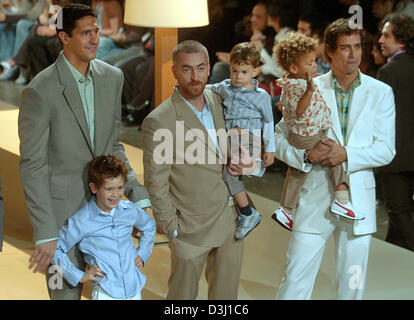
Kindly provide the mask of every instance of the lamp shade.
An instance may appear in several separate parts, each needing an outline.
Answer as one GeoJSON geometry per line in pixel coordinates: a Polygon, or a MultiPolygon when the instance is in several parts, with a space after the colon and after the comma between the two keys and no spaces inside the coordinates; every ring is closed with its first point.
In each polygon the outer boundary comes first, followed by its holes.
{"type": "Polygon", "coordinates": [[[209,25],[207,0],[126,0],[125,5],[125,10],[124,23],[131,25],[148,27],[171,28],[194,27],[209,25]]]}

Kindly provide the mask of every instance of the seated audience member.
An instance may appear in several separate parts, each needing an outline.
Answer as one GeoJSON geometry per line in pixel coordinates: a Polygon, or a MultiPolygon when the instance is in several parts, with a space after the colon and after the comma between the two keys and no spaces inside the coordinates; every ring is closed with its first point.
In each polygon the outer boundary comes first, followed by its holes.
{"type": "Polygon", "coordinates": [[[47,21],[44,11],[48,9],[48,0],[28,0],[17,2],[21,5],[13,7],[13,2],[9,0],[2,0],[3,7],[7,8],[2,13],[0,10],[0,54],[1,58],[0,69],[0,80],[8,80],[14,76],[18,68],[11,59],[19,50],[28,36],[32,27],[39,18],[40,23],[47,21]]]}
{"type": "MultiPolygon", "coordinates": [[[[273,29],[267,26],[266,1],[258,1],[251,11],[251,18],[250,18],[252,37],[251,35],[250,41],[254,42],[260,45],[260,49],[263,50],[267,49],[271,56],[273,45],[273,40],[275,33],[273,29]]],[[[209,79],[209,83],[218,83],[230,77],[230,68],[229,66],[230,54],[228,49],[228,52],[220,51],[215,52],[215,55],[211,55],[212,57],[217,56],[218,62],[212,64],[212,71],[209,79]]],[[[231,45],[229,49],[233,48],[231,45]]]]}
{"type": "Polygon", "coordinates": [[[116,40],[119,34],[121,34],[123,30],[122,26],[123,24],[123,10],[118,0],[97,0],[93,2],[93,8],[97,15],[97,19],[100,30],[99,29],[100,40],[97,52],[97,59],[101,59],[108,56],[121,52],[125,49],[117,45],[116,40]]]}
{"type": "Polygon", "coordinates": [[[124,25],[122,32],[112,38],[118,46],[125,49],[119,52],[104,57],[101,60],[106,62],[118,68],[126,62],[134,58],[141,56],[143,53],[142,39],[148,34],[152,34],[147,30],[151,30],[149,28],[139,27],[124,25]]]}
{"type": "Polygon", "coordinates": [[[327,25],[327,23],[322,16],[316,13],[304,13],[299,17],[297,27],[297,32],[312,38],[318,41],[317,47],[315,51],[317,67],[317,73],[324,74],[330,71],[331,67],[329,62],[323,54],[324,50],[324,46],[323,39],[324,31],[327,25]]]}
{"type": "Polygon", "coordinates": [[[153,108],[154,80],[154,41],[153,36],[150,32],[147,36],[143,37],[142,50],[141,54],[131,59],[125,61],[118,67],[123,71],[124,77],[124,85],[122,94],[123,118],[124,125],[129,126],[136,125],[140,126],[142,122],[147,115],[153,108]]]}
{"type": "MultiPolygon", "coordinates": [[[[272,27],[276,33],[274,40],[274,47],[282,39],[287,36],[291,32],[295,32],[297,25],[297,15],[295,10],[288,2],[281,0],[276,1],[274,0],[268,5],[267,10],[267,22],[268,26],[272,27]]],[[[262,74],[270,74],[276,78],[280,78],[284,71],[281,67],[276,64],[275,54],[269,55],[266,50],[262,50],[262,61],[265,63],[262,67],[262,74]]]]}

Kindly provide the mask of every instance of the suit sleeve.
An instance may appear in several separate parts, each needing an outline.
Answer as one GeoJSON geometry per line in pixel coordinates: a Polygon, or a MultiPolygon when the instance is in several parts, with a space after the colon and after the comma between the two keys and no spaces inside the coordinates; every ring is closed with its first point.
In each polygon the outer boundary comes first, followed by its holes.
{"type": "Polygon", "coordinates": [[[146,188],[137,181],[137,177],[135,172],[131,167],[126,155],[124,147],[119,140],[120,133],[121,115],[121,99],[122,91],[124,80],[122,72],[120,72],[120,84],[118,87],[118,93],[117,100],[118,104],[116,107],[115,123],[114,144],[113,151],[114,155],[119,157],[125,162],[128,169],[128,178],[127,182],[125,186],[125,196],[131,201],[135,203],[140,201],[149,199],[149,195],[146,188]]]}
{"type": "MultiPolygon", "coordinates": [[[[173,239],[174,230],[178,230],[178,217],[174,206],[169,196],[169,180],[171,172],[171,163],[167,163],[170,161],[156,161],[158,152],[157,146],[161,143],[153,140],[157,129],[163,129],[167,132],[172,132],[166,128],[165,128],[159,120],[153,117],[149,116],[143,121],[142,128],[142,136],[144,156],[143,158],[144,170],[144,182],[151,196],[152,205],[155,219],[162,231],[166,234],[169,239],[173,239]]],[[[171,146],[173,145],[173,141],[171,141],[171,146]]]]}
{"type": "Polygon", "coordinates": [[[304,163],[304,154],[305,150],[295,148],[294,146],[290,145],[287,139],[288,133],[288,129],[283,119],[276,125],[275,130],[276,151],[275,155],[278,159],[284,162],[288,165],[304,172],[309,172],[313,165],[304,163]]]}
{"type": "Polygon", "coordinates": [[[353,147],[345,146],[347,153],[347,173],[349,174],[356,171],[383,166],[391,162],[396,153],[395,148],[395,107],[394,96],[391,88],[387,86],[384,90],[383,98],[377,103],[378,107],[373,114],[374,118],[373,139],[370,145],[362,147],[353,147]]]}
{"type": "Polygon", "coordinates": [[[54,213],[52,209],[50,190],[48,179],[48,144],[50,128],[49,124],[51,117],[48,104],[43,100],[34,88],[29,87],[22,91],[22,103],[19,111],[18,124],[18,130],[20,141],[20,159],[19,168],[25,196],[34,233],[34,240],[40,240],[58,237],[58,229],[54,213]]]}

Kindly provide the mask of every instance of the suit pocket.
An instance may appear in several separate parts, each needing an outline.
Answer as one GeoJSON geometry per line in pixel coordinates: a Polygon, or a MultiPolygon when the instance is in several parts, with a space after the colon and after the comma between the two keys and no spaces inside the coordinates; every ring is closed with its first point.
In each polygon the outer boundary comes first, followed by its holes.
{"type": "Polygon", "coordinates": [[[50,192],[51,198],[58,199],[66,199],[67,195],[66,194],[66,186],[62,185],[54,184],[50,184],[50,192]]]}

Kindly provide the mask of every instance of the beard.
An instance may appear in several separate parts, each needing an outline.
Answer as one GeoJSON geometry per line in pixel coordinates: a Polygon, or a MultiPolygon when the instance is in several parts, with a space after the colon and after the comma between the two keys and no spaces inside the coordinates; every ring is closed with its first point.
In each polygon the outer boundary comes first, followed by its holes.
{"type": "Polygon", "coordinates": [[[203,94],[205,87],[207,82],[197,81],[186,84],[180,84],[179,87],[180,92],[185,96],[189,98],[196,98],[203,94]]]}

